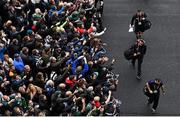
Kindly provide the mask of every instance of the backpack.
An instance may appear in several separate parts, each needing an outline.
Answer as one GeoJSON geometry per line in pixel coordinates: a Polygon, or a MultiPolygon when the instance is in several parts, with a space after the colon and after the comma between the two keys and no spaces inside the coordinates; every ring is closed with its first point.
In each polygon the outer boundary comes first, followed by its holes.
{"type": "Polygon", "coordinates": [[[152,24],[150,20],[148,19],[147,18],[144,22],[144,30],[147,30],[151,28],[152,24]]]}
{"type": "Polygon", "coordinates": [[[131,60],[133,57],[133,53],[134,55],[133,49],[130,48],[124,51],[124,56],[126,60],[131,60]]]}

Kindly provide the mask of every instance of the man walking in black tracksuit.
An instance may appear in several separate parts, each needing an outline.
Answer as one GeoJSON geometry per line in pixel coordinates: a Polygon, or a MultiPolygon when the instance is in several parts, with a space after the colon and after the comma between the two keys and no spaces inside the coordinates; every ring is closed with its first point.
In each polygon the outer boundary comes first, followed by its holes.
{"type": "Polygon", "coordinates": [[[134,29],[134,31],[136,35],[137,39],[138,37],[139,39],[145,30],[144,25],[145,19],[146,21],[147,15],[143,12],[145,11],[139,10],[138,10],[136,14],[132,17],[131,22],[131,24],[129,25],[134,26],[135,31],[134,29]]]}
{"type": "Polygon", "coordinates": [[[159,79],[154,79],[156,80],[151,80],[147,82],[144,89],[144,93],[148,98],[148,104],[149,104],[153,103],[152,112],[155,112],[158,105],[160,93],[160,87],[163,93],[164,94],[165,94],[164,87],[164,86],[161,80],[159,79]]]}
{"type": "Polygon", "coordinates": [[[134,53],[133,57],[131,62],[132,62],[133,67],[135,67],[135,61],[138,60],[138,68],[137,75],[137,79],[140,79],[141,77],[141,65],[143,61],[144,56],[146,53],[146,48],[145,41],[141,39],[138,39],[136,42],[131,48],[134,53]]]}

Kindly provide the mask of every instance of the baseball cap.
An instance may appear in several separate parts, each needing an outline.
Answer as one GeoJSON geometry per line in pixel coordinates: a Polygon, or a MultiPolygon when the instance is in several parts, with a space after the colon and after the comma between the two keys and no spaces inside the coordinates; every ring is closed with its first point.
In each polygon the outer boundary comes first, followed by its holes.
{"type": "Polygon", "coordinates": [[[14,53],[14,58],[20,57],[20,56],[17,52],[15,55],[14,53]]]}

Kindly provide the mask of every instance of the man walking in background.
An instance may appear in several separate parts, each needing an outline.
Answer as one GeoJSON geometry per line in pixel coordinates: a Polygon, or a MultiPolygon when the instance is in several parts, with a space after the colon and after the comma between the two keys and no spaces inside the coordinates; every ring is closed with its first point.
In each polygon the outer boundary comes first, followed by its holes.
{"type": "Polygon", "coordinates": [[[132,17],[130,27],[133,27],[134,29],[134,31],[136,35],[137,40],[139,37],[140,39],[144,31],[150,29],[150,28],[152,24],[151,23],[147,18],[147,16],[145,12],[141,10],[138,10],[136,14],[132,17]]]}

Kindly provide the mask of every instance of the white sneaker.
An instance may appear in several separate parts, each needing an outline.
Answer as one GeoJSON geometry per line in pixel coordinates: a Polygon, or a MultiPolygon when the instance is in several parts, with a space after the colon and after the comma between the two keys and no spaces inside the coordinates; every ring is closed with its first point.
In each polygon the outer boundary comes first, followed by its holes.
{"type": "Polygon", "coordinates": [[[155,114],[156,110],[152,108],[152,110],[151,108],[153,114],[154,112],[155,114]]]}

